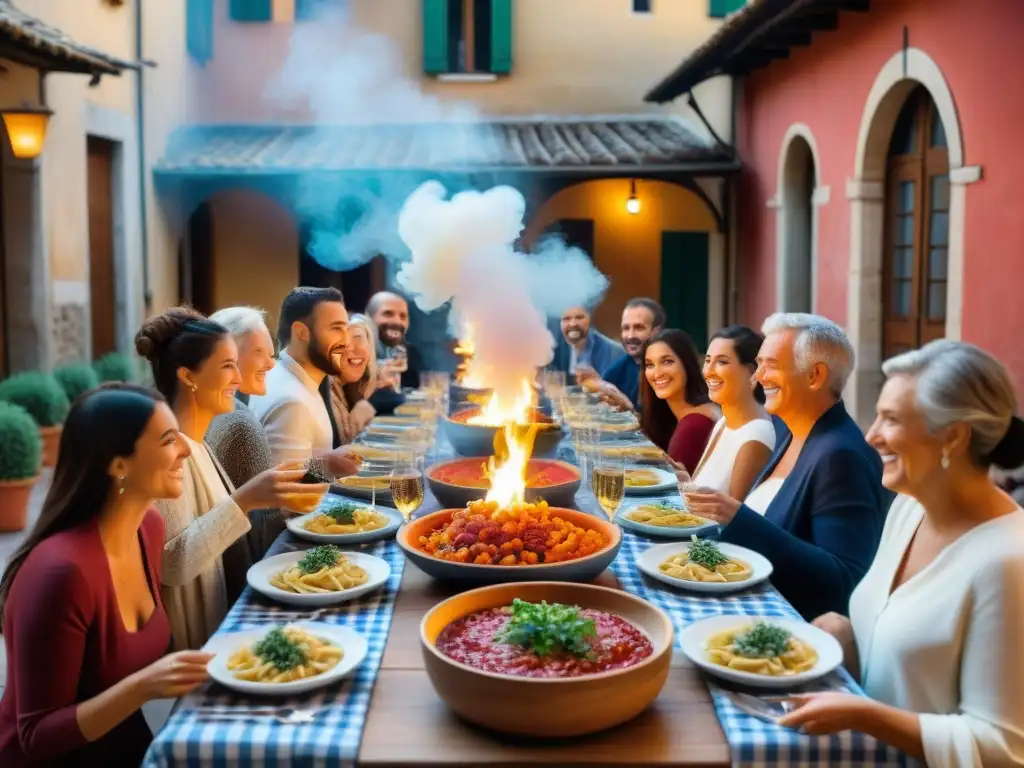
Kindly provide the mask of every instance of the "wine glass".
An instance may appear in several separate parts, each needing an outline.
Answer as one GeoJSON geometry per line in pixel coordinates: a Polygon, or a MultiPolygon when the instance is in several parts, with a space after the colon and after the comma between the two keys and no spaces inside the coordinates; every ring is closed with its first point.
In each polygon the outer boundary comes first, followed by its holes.
{"type": "Polygon", "coordinates": [[[401,513],[404,519],[408,522],[412,515],[422,504],[424,495],[423,460],[412,452],[400,452],[391,473],[390,480],[390,488],[394,505],[401,513]]]}
{"type": "Polygon", "coordinates": [[[615,451],[597,452],[593,458],[594,466],[591,475],[591,483],[594,494],[599,504],[611,520],[614,516],[620,505],[624,495],[625,487],[625,457],[621,452],[615,451]]]}

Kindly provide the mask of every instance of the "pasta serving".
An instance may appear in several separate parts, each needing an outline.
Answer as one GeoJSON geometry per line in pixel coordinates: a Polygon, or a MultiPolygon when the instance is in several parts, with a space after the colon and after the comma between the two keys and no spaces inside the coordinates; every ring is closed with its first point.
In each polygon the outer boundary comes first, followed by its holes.
{"type": "Polygon", "coordinates": [[[659,570],[670,577],[688,581],[715,583],[737,582],[747,580],[752,576],[753,570],[750,565],[743,561],[731,559],[724,555],[714,541],[699,539],[695,536],[691,536],[692,544],[689,551],[673,555],[659,565],[659,570]]]}
{"type": "Polygon", "coordinates": [[[659,474],[651,469],[630,469],[625,471],[625,485],[628,487],[648,487],[658,485],[661,481],[659,474]]]}
{"type": "Polygon", "coordinates": [[[763,622],[752,625],[738,627],[717,632],[707,639],[706,645],[709,661],[734,670],[769,676],[784,676],[793,675],[813,669],[818,660],[818,654],[814,648],[793,636],[783,628],[763,622]]]}
{"type": "Polygon", "coordinates": [[[338,484],[344,487],[367,491],[375,490],[380,491],[390,488],[390,477],[386,475],[380,476],[365,476],[351,475],[337,480],[338,484]]]}
{"type": "Polygon", "coordinates": [[[666,527],[694,527],[706,525],[710,522],[706,519],[689,513],[684,509],[665,503],[641,504],[626,514],[627,518],[635,522],[653,526],[666,527]]]}
{"type": "Polygon", "coordinates": [[[273,575],[269,581],[271,585],[284,591],[301,594],[329,593],[342,591],[365,584],[369,577],[364,569],[348,560],[335,545],[326,545],[313,548],[307,551],[301,560],[286,570],[273,575]]]}
{"type": "Polygon", "coordinates": [[[596,451],[602,455],[615,456],[619,455],[636,460],[660,460],[665,454],[661,449],[654,445],[649,445],[640,444],[636,445],[601,446],[596,451]]]}
{"type": "Polygon", "coordinates": [[[322,512],[305,523],[304,528],[313,533],[332,535],[349,534],[377,530],[384,527],[389,523],[389,519],[372,508],[355,504],[345,501],[324,508],[322,512]]]}
{"type": "Polygon", "coordinates": [[[274,627],[261,639],[251,645],[239,649],[230,656],[227,666],[237,679],[265,683],[285,683],[316,676],[325,673],[337,665],[345,654],[340,647],[294,627],[274,627]]]}

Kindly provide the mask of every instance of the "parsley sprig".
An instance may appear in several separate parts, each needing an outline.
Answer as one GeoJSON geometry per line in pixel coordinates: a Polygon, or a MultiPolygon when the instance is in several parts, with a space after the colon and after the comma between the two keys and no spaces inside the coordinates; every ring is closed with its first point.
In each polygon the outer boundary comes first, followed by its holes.
{"type": "Polygon", "coordinates": [[[691,540],[692,544],[689,550],[688,557],[689,561],[697,565],[703,566],[709,570],[714,571],[716,566],[726,564],[729,560],[721,551],[716,542],[708,539],[698,539],[696,535],[692,535],[691,540]]]}
{"type": "Polygon", "coordinates": [[[315,547],[307,551],[303,557],[298,561],[297,566],[303,574],[312,574],[324,569],[334,567],[340,557],[342,556],[341,551],[337,546],[329,544],[315,547]]]}
{"type": "Polygon", "coordinates": [[[791,635],[788,631],[778,626],[759,621],[748,631],[736,635],[733,640],[735,653],[746,658],[770,658],[781,656],[788,648],[791,635]]]}
{"type": "Polygon", "coordinates": [[[504,643],[526,647],[539,656],[546,656],[557,651],[563,651],[578,657],[587,657],[594,649],[588,639],[597,635],[594,619],[580,617],[580,607],[548,602],[532,603],[515,598],[511,607],[511,618],[495,639],[504,643]]]}
{"type": "Polygon", "coordinates": [[[282,628],[274,627],[265,636],[254,644],[253,651],[261,660],[272,665],[280,671],[286,671],[306,663],[307,655],[299,645],[287,636],[282,628]]]}
{"type": "Polygon", "coordinates": [[[341,524],[350,524],[354,523],[354,516],[356,511],[362,507],[349,501],[340,501],[323,509],[322,513],[331,517],[341,524]]]}

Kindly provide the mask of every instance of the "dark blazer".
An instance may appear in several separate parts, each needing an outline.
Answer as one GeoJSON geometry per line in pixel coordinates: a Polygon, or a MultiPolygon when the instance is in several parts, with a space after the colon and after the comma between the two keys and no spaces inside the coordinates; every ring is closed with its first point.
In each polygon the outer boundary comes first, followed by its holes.
{"type": "MultiPolygon", "coordinates": [[[[591,327],[587,335],[585,353],[589,358],[589,364],[597,372],[598,376],[603,377],[608,369],[626,355],[625,351],[621,345],[591,327]]],[[[559,371],[570,374],[571,351],[569,345],[559,330],[554,355],[552,361],[548,366],[549,370],[559,371]]]]}
{"type": "MultiPolygon", "coordinates": [[[[378,415],[391,415],[397,407],[405,402],[405,394],[386,387],[375,390],[369,400],[378,415]]],[[[420,376],[423,366],[422,357],[418,349],[406,340],[405,344],[407,352],[407,369],[401,375],[401,387],[415,389],[420,386],[420,376]]],[[[378,362],[386,358],[385,350],[382,344],[378,343],[377,348],[378,362]]]]}
{"type": "MultiPolygon", "coordinates": [[[[785,479],[763,517],[743,504],[732,521],[722,529],[721,540],[756,550],[772,562],[774,571],[770,581],[807,621],[832,610],[847,616],[850,595],[873,561],[893,495],[881,485],[882,463],[840,401],[819,418],[811,431],[789,476],[785,479]]],[[[779,418],[773,418],[777,436],[776,450],[757,483],[769,476],[792,441],[792,435],[779,418]]]]}

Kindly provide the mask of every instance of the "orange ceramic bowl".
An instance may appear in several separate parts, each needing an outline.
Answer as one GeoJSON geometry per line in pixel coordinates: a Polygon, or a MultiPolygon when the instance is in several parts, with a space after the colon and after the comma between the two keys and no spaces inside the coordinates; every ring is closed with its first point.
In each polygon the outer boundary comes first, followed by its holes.
{"type": "Polygon", "coordinates": [[[632,719],[649,706],[661,692],[670,671],[674,633],[670,617],[659,608],[624,591],[592,585],[551,582],[532,582],[486,586],[459,594],[432,607],[421,623],[421,646],[427,673],[437,693],[457,714],[471,722],[496,731],[534,737],[573,737],[601,731],[632,719]],[[522,677],[479,670],[448,657],[437,648],[438,636],[447,625],[469,614],[511,604],[514,597],[533,602],[557,602],[607,612],[627,620],[647,635],[653,646],[653,654],[633,666],[595,674],[560,679],[522,677]]]}
{"type": "Polygon", "coordinates": [[[594,580],[609,567],[620,549],[622,541],[621,532],[618,526],[598,517],[583,512],[551,506],[551,512],[582,528],[595,529],[603,533],[608,543],[602,550],[578,559],[547,564],[507,566],[455,562],[434,557],[421,548],[418,539],[450,522],[457,509],[441,510],[410,521],[399,529],[396,539],[410,561],[435,579],[473,584],[494,584],[508,582],[541,581],[564,581],[585,582],[594,580]]]}

